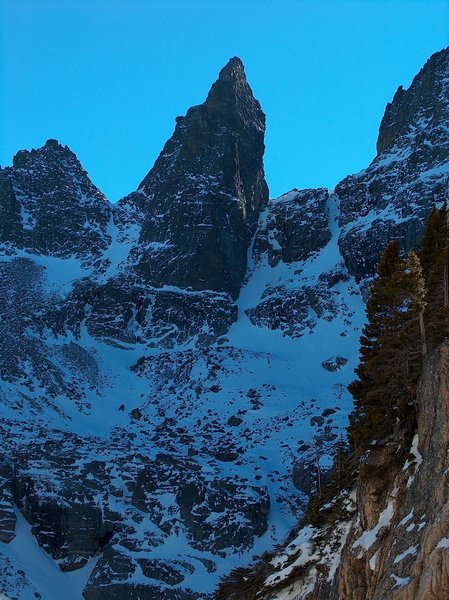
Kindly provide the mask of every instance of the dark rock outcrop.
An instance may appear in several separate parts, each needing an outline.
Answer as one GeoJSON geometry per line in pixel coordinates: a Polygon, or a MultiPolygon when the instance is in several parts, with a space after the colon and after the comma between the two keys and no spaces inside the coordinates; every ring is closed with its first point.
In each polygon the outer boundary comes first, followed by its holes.
{"type": "Polygon", "coordinates": [[[110,482],[105,463],[94,460],[86,461],[82,468],[77,466],[77,460],[82,456],[82,444],[80,439],[73,435],[66,437],[63,443],[61,439],[46,439],[42,445],[36,443],[23,446],[15,461],[15,469],[10,481],[15,503],[32,526],[32,531],[40,546],[57,561],[62,570],[73,570],[81,567],[104,546],[119,516],[109,509],[103,509],[98,504],[98,497],[104,485],[110,482]],[[48,468],[48,476],[35,476],[35,467],[39,464],[46,464],[48,468]]]}
{"type": "Polygon", "coordinates": [[[293,262],[305,260],[325,246],[332,236],[329,227],[329,211],[327,205],[329,195],[327,189],[308,189],[306,190],[293,190],[270,202],[267,216],[259,226],[254,243],[254,255],[257,259],[262,253],[267,252],[269,266],[275,266],[281,261],[288,264],[293,262]]]}
{"type": "Polygon", "coordinates": [[[359,280],[373,275],[381,252],[390,239],[397,239],[404,251],[416,248],[420,240],[426,219],[434,203],[447,199],[449,176],[449,135],[447,124],[449,117],[449,48],[433,55],[413,81],[408,90],[399,89],[392,102],[387,107],[380,128],[377,146],[378,154],[369,167],[357,174],[346,178],[336,186],[335,191],[340,201],[340,224],[343,228],[340,238],[340,247],[349,271],[359,280]]]}
{"type": "Polygon", "coordinates": [[[237,316],[237,309],[228,294],[206,291],[197,293],[180,290],[149,290],[139,284],[132,286],[120,285],[121,281],[116,279],[95,290],[91,311],[86,320],[88,330],[95,338],[109,338],[131,343],[136,342],[149,343],[153,346],[170,347],[196,339],[198,345],[204,346],[225,333],[237,316]]]}
{"type": "Polygon", "coordinates": [[[4,463],[0,463],[0,542],[8,543],[12,541],[15,536],[16,516],[14,510],[14,502],[12,484],[12,470],[10,465],[4,463]]]}
{"type": "Polygon", "coordinates": [[[337,356],[329,358],[321,363],[324,369],[329,370],[327,371],[334,372],[340,370],[348,361],[348,359],[339,355],[337,355],[337,356]]]}
{"type": "Polygon", "coordinates": [[[266,531],[270,501],[266,488],[249,487],[224,480],[207,480],[197,462],[192,459],[181,459],[175,456],[159,454],[155,462],[150,464],[139,474],[133,494],[132,505],[144,512],[150,512],[152,521],[156,523],[167,533],[171,533],[174,527],[179,529],[179,517],[184,524],[187,534],[191,539],[191,548],[206,549],[215,552],[230,547],[242,550],[251,546],[255,536],[260,536],[266,531]],[[167,519],[163,505],[159,499],[166,494],[175,491],[179,514],[173,513],[173,519],[167,519]],[[239,520],[235,519],[235,514],[239,514],[239,520]]]}
{"type": "Polygon", "coordinates": [[[106,248],[110,240],[107,229],[111,218],[111,208],[105,197],[92,183],[73,152],[66,146],[62,146],[55,140],[48,140],[44,147],[35,150],[18,152],[14,158],[12,167],[0,168],[0,192],[2,200],[0,204],[0,242],[8,248],[21,248],[39,254],[63,257],[76,256],[86,263],[92,263],[106,248]]]}
{"type": "Polygon", "coordinates": [[[116,215],[123,220],[130,212],[123,209],[124,204],[136,211],[138,203],[143,220],[138,245],[132,252],[137,269],[148,283],[158,286],[166,284],[197,290],[212,290],[229,293],[235,298],[238,294],[246,269],[247,248],[254,232],[258,217],[268,200],[268,191],[264,176],[263,164],[265,117],[246,80],[242,61],[234,57],[222,70],[217,81],[212,87],[204,104],[190,108],[185,117],[178,117],[174,134],[166,144],[154,166],[141,183],[137,192],[119,203],[116,215]]]}

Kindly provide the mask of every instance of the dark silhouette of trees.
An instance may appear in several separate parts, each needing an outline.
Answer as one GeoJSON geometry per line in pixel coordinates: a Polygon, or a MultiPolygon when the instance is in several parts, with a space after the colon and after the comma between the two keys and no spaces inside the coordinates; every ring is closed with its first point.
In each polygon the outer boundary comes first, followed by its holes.
{"type": "Polygon", "coordinates": [[[429,350],[433,349],[448,337],[449,325],[449,250],[448,211],[446,203],[439,209],[434,208],[429,218],[422,240],[420,258],[426,282],[427,292],[426,299],[427,303],[424,318],[427,325],[427,339],[429,350]]]}
{"type": "Polygon", "coordinates": [[[355,409],[350,417],[350,439],[358,451],[363,451],[374,439],[382,437],[392,431],[397,422],[414,422],[414,405],[416,386],[423,359],[427,352],[426,326],[424,316],[426,305],[426,288],[419,257],[411,251],[406,260],[401,260],[398,242],[390,241],[382,255],[367,304],[367,323],[361,336],[360,363],[356,370],[357,378],[349,387],[355,401],[355,409]]]}

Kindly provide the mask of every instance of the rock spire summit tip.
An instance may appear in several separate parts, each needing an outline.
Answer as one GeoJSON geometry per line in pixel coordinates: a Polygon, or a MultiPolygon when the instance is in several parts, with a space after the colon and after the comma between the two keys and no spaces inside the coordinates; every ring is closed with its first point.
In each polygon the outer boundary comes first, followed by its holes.
{"type": "Polygon", "coordinates": [[[225,66],[221,70],[219,74],[219,80],[223,81],[227,80],[231,80],[242,79],[246,81],[246,77],[245,72],[244,65],[242,61],[239,57],[236,56],[231,58],[225,66]]]}

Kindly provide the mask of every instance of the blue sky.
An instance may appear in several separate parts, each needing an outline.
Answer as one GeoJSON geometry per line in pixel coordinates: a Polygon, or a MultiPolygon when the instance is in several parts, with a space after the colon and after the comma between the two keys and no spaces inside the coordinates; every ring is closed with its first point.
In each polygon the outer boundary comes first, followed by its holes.
{"type": "Polygon", "coordinates": [[[294,187],[332,187],[344,176],[364,168],[374,157],[378,127],[385,107],[399,85],[407,86],[432,53],[449,45],[449,0],[337,0],[116,0],[0,0],[0,165],[7,166],[18,149],[38,147],[51,137],[72,147],[96,185],[113,201],[134,190],[147,173],[174,128],[176,115],[184,114],[191,105],[203,102],[221,67],[234,55],[242,57],[249,81],[267,116],[266,173],[272,198],[294,187]]]}

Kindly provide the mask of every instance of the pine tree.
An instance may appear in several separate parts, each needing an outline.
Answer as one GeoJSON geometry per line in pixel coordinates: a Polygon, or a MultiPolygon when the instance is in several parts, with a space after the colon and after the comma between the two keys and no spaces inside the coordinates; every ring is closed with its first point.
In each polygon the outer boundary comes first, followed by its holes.
{"type": "Polygon", "coordinates": [[[423,357],[427,351],[424,325],[425,287],[420,263],[416,254],[410,253],[406,261],[401,261],[397,242],[391,241],[383,253],[377,270],[378,276],[372,286],[371,295],[367,303],[367,322],[361,338],[360,363],[356,371],[358,378],[348,387],[355,400],[355,409],[350,418],[350,438],[358,450],[364,450],[374,438],[387,434],[398,420],[414,420],[413,400],[416,383],[423,357]]]}
{"type": "Polygon", "coordinates": [[[415,252],[410,252],[403,266],[402,277],[399,292],[402,297],[402,304],[400,308],[398,343],[399,347],[398,358],[400,362],[401,370],[404,374],[404,383],[410,396],[414,398],[416,383],[420,373],[423,359],[427,354],[427,339],[424,315],[427,303],[427,290],[419,257],[415,252]]]}
{"type": "Polygon", "coordinates": [[[423,270],[426,280],[428,290],[427,297],[427,305],[424,316],[427,327],[428,346],[430,350],[434,348],[449,336],[449,252],[448,211],[447,206],[445,202],[439,210],[434,208],[430,216],[422,239],[420,256],[422,264],[427,266],[423,270]]]}
{"type": "Polygon", "coordinates": [[[378,378],[369,365],[376,366],[377,359],[380,351],[378,341],[388,327],[393,309],[392,303],[394,299],[391,294],[391,280],[400,265],[399,245],[393,240],[387,246],[376,269],[378,277],[372,285],[370,297],[367,302],[367,323],[364,327],[360,341],[360,363],[356,371],[358,379],[350,384],[349,389],[354,398],[354,410],[350,417],[350,424],[349,435],[356,447],[365,447],[382,425],[384,418],[380,410],[376,410],[376,406],[382,406],[381,398],[377,396],[378,378]]]}
{"type": "Polygon", "coordinates": [[[335,446],[334,452],[333,475],[338,490],[342,490],[347,482],[350,469],[348,469],[349,457],[349,450],[347,442],[341,435],[335,446]]]}
{"type": "Polygon", "coordinates": [[[445,339],[449,336],[449,249],[445,248],[441,253],[429,275],[428,288],[428,304],[425,316],[426,321],[428,325],[428,332],[429,348],[433,349],[445,339]]]}
{"type": "Polygon", "coordinates": [[[421,241],[420,250],[419,254],[424,278],[428,283],[431,270],[434,266],[437,259],[444,248],[447,244],[447,206],[445,202],[439,210],[435,205],[432,210],[428,219],[421,241]]]}

